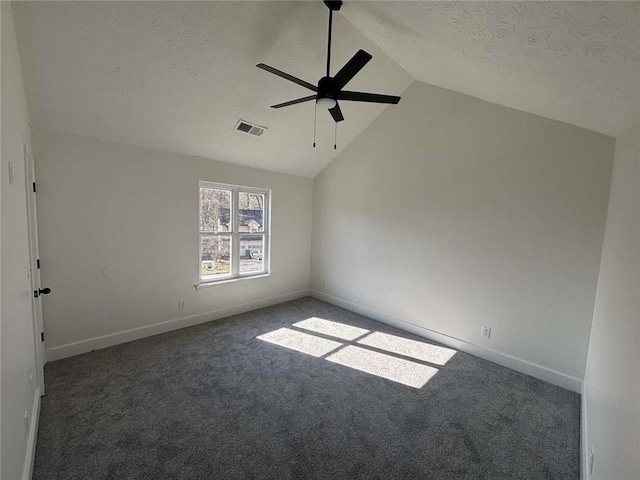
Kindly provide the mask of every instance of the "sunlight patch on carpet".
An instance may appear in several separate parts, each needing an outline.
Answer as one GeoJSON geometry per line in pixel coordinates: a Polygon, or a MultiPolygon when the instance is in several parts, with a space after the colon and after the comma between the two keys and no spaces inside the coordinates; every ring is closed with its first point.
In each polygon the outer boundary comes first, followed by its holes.
{"type": "Polygon", "coordinates": [[[366,334],[369,333],[369,330],[323,319],[315,317],[312,317],[293,324],[293,326],[318,333],[339,338],[345,340],[353,340],[366,334]]]}
{"type": "Polygon", "coordinates": [[[373,332],[356,343],[368,346],[431,363],[439,365],[444,365],[456,354],[455,350],[389,334],[380,332],[373,332]]]}
{"type": "Polygon", "coordinates": [[[319,358],[323,357],[328,361],[407,386],[420,389],[439,371],[437,366],[444,366],[457,352],[453,349],[399,336],[367,329],[316,317],[310,317],[290,325],[296,329],[283,327],[255,338],[269,343],[319,358]],[[324,338],[333,337],[342,341],[324,338]]]}
{"type": "Polygon", "coordinates": [[[300,332],[286,328],[280,328],[280,329],[258,336],[258,339],[303,353],[316,357],[321,357],[342,346],[341,343],[300,332]]]}
{"type": "Polygon", "coordinates": [[[345,366],[415,388],[422,388],[438,371],[438,369],[410,361],[359,347],[349,345],[330,355],[326,359],[331,362],[345,366]]]}

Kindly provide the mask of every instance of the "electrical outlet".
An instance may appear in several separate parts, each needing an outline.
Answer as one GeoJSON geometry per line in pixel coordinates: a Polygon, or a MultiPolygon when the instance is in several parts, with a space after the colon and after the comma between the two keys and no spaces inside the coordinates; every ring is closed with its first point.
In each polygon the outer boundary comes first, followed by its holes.
{"type": "Polygon", "coordinates": [[[481,337],[483,337],[490,338],[491,334],[491,328],[487,326],[482,326],[481,331],[481,337]]]}
{"type": "Polygon", "coordinates": [[[591,448],[589,456],[589,475],[591,476],[593,473],[594,464],[595,458],[595,454],[593,448],[591,448]]]}
{"type": "Polygon", "coordinates": [[[28,411],[25,411],[24,416],[24,421],[25,429],[28,433],[29,429],[29,415],[28,411]]]}
{"type": "Polygon", "coordinates": [[[178,301],[178,310],[183,310],[185,307],[185,302],[183,301],[178,301]]]}

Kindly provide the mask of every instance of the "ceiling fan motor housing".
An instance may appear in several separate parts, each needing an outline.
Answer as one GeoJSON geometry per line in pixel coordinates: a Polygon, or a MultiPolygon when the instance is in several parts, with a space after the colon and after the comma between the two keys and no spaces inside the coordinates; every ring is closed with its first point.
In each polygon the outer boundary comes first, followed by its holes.
{"type": "Polygon", "coordinates": [[[323,77],[318,81],[317,99],[326,98],[331,98],[337,100],[340,89],[335,80],[331,77],[323,77]]]}
{"type": "Polygon", "coordinates": [[[332,78],[330,74],[332,25],[333,12],[341,9],[342,0],[323,0],[329,10],[329,23],[326,70],[326,76],[320,79],[317,86],[277,69],[261,63],[257,67],[301,86],[315,93],[304,97],[272,106],[272,108],[281,108],[315,100],[317,106],[327,109],[336,123],[345,120],[337,100],[345,101],[366,102],[388,104],[397,104],[401,97],[363,92],[346,91],[342,90],[364,66],[372,59],[371,55],[363,50],[359,50],[332,78]]]}
{"type": "Polygon", "coordinates": [[[340,0],[333,0],[335,1],[329,0],[324,0],[325,5],[331,10],[336,11],[340,10],[340,9],[342,5],[342,1],[340,0]]]}

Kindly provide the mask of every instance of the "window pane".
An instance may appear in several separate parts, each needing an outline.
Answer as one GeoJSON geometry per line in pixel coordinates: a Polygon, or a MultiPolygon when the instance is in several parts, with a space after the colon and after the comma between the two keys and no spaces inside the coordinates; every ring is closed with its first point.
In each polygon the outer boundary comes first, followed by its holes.
{"type": "Polygon", "coordinates": [[[239,269],[241,274],[251,273],[264,271],[264,251],[263,247],[264,243],[264,235],[256,235],[240,234],[240,265],[239,269]]]}
{"type": "Polygon", "coordinates": [[[202,280],[210,280],[222,275],[226,275],[230,273],[231,237],[219,235],[221,236],[201,236],[201,276],[202,280]]]}
{"type": "Polygon", "coordinates": [[[264,218],[265,198],[264,194],[245,192],[239,192],[239,232],[264,232],[264,218]]]}
{"type": "Polygon", "coordinates": [[[200,187],[200,231],[205,232],[224,232],[231,231],[230,211],[231,201],[231,191],[205,187],[200,187]]]}

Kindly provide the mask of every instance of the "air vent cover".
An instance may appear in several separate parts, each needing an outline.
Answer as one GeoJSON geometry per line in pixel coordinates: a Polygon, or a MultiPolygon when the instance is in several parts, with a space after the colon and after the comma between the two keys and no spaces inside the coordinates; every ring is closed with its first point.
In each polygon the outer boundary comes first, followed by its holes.
{"type": "Polygon", "coordinates": [[[236,125],[234,129],[242,132],[251,134],[255,136],[259,136],[263,134],[266,129],[266,127],[259,126],[254,124],[252,124],[243,120],[239,120],[236,125]]]}

